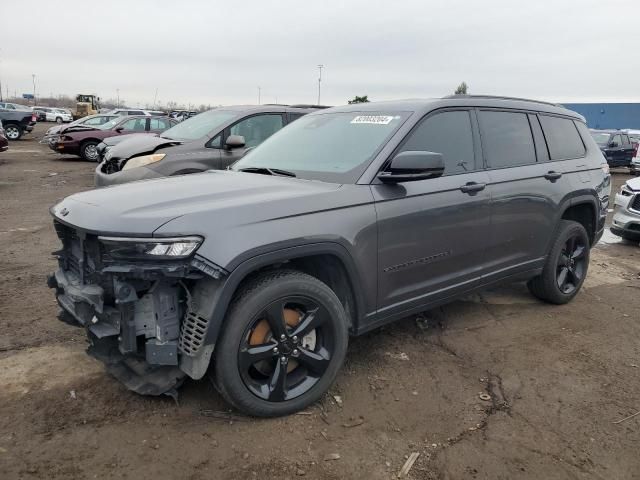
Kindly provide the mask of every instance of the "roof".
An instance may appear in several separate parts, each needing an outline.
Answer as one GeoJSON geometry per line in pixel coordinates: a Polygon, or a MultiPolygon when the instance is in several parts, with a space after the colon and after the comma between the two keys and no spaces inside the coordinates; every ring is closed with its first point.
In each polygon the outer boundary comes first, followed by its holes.
{"type": "Polygon", "coordinates": [[[423,114],[439,108],[454,107],[473,107],[504,108],[533,111],[568,116],[584,121],[581,115],[556,104],[520,98],[473,95],[453,95],[448,97],[429,99],[410,99],[352,104],[333,108],[327,111],[360,112],[378,112],[382,111],[391,112],[415,112],[423,114]]]}
{"type": "Polygon", "coordinates": [[[269,104],[262,105],[238,105],[222,106],[213,110],[246,112],[271,112],[275,111],[294,112],[311,112],[326,108],[325,106],[303,105],[291,105],[269,104]]]}

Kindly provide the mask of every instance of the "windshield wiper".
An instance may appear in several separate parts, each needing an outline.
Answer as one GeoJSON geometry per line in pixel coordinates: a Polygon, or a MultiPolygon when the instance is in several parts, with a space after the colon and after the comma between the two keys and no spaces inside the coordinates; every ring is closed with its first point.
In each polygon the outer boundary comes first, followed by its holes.
{"type": "Polygon", "coordinates": [[[242,172],[267,174],[277,176],[296,177],[295,173],[281,169],[264,167],[247,167],[238,170],[242,172]]]}

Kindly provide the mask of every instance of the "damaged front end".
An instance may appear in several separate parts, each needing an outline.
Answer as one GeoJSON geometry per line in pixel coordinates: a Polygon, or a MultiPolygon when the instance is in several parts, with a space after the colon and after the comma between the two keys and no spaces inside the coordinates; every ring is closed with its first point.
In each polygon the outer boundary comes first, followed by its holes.
{"type": "Polygon", "coordinates": [[[108,371],[134,392],[149,395],[173,394],[186,376],[196,379],[202,378],[207,370],[214,346],[205,342],[217,292],[221,288],[226,271],[194,254],[202,241],[199,237],[162,238],[132,238],[100,236],[65,224],[57,219],[53,223],[64,248],[54,253],[58,260],[59,268],[48,280],[49,287],[56,289],[56,298],[66,315],[86,329],[90,345],[87,351],[92,356],[104,362],[108,371]]]}

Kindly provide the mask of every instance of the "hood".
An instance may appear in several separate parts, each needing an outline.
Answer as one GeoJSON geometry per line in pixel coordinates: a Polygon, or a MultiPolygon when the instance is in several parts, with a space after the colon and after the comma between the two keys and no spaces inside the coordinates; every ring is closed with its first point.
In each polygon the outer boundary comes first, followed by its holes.
{"type": "Polygon", "coordinates": [[[106,144],[114,146],[110,148],[110,158],[116,160],[129,158],[135,156],[152,153],[161,148],[180,144],[183,142],[163,138],[156,134],[135,134],[131,135],[126,135],[126,139],[120,142],[106,144]]]}
{"type": "Polygon", "coordinates": [[[626,183],[627,187],[634,191],[640,191],[640,177],[636,177],[626,181],[626,183]]]}
{"type": "Polygon", "coordinates": [[[340,189],[341,185],[284,177],[228,171],[209,171],[203,173],[134,182],[73,194],[51,208],[51,213],[60,221],[90,232],[117,235],[148,236],[172,220],[180,218],[195,231],[181,231],[177,234],[206,234],[211,231],[244,223],[253,223],[339,207],[344,201],[335,192],[340,189]]]}

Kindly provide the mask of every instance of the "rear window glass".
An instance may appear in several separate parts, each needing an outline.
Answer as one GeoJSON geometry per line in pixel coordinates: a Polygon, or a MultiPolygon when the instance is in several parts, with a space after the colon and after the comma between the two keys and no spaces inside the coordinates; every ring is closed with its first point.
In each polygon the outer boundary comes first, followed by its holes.
{"type": "Polygon", "coordinates": [[[531,164],[536,163],[535,149],[529,122],[526,114],[522,113],[495,111],[479,111],[479,118],[481,130],[483,150],[488,164],[491,168],[497,168],[531,164]]]}
{"type": "Polygon", "coordinates": [[[578,158],[583,157],[585,153],[585,147],[573,121],[569,119],[544,115],[539,116],[549,150],[551,160],[558,160],[578,158]]]}

